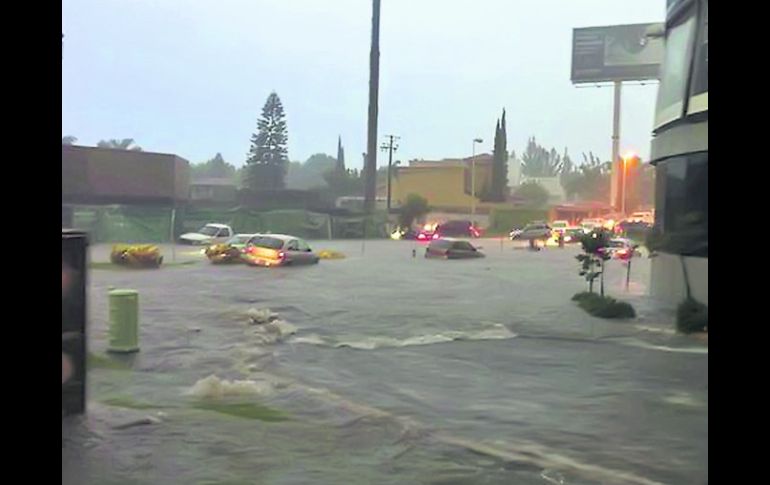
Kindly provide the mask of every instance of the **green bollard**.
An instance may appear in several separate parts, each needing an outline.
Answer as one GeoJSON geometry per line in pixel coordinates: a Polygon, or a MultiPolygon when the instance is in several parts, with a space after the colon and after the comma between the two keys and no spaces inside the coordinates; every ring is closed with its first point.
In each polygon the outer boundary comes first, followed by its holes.
{"type": "Polygon", "coordinates": [[[138,338],[138,293],[136,290],[122,289],[114,289],[108,292],[109,298],[109,338],[108,351],[120,353],[130,353],[139,351],[138,338]]]}

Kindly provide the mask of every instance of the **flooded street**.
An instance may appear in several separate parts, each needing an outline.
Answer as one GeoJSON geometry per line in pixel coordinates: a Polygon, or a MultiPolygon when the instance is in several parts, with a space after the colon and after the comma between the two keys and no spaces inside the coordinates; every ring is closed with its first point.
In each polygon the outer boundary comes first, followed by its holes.
{"type": "MultiPolygon", "coordinates": [[[[672,311],[646,298],[650,261],[646,258],[634,259],[629,292],[625,291],[625,268],[617,261],[608,262],[606,293],[634,304],[638,318],[626,321],[600,320],[583,313],[569,298],[587,285],[578,275],[577,246],[533,252],[512,248],[510,241],[480,240],[488,258],[462,261],[425,260],[421,246],[405,241],[317,241],[312,248],[343,251],[347,259],[322,261],[317,266],[273,269],[210,265],[188,247],[177,247],[177,259],[199,262],[144,271],[95,269],[90,272],[89,353],[99,356],[89,374],[89,415],[63,421],[62,483],[109,484],[113,483],[406,484],[704,484],[708,476],[708,349],[702,342],[673,334],[672,311]],[[108,288],[132,288],[140,292],[140,353],[107,359],[108,288]]],[[[92,248],[92,261],[105,261],[108,248],[92,248]]]]}

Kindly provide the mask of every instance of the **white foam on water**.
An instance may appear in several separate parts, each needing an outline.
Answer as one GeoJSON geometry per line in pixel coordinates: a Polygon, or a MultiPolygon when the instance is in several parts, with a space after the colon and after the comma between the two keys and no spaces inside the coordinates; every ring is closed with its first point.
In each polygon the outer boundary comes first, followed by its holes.
{"type": "Polygon", "coordinates": [[[250,323],[255,324],[265,324],[270,322],[278,318],[278,314],[273,312],[268,308],[261,308],[259,309],[251,308],[246,312],[246,316],[250,318],[250,323]]]}
{"type": "Polygon", "coordinates": [[[289,340],[290,343],[300,344],[321,345],[327,344],[323,338],[316,334],[311,334],[304,336],[298,337],[294,337],[289,340]]]}
{"type": "Polygon", "coordinates": [[[514,463],[525,463],[535,465],[547,471],[547,475],[552,483],[560,483],[556,480],[563,477],[556,473],[556,470],[574,473],[587,479],[594,480],[605,485],[623,484],[632,485],[664,485],[658,482],[636,475],[632,473],[580,462],[572,458],[558,454],[548,448],[532,443],[524,443],[501,445],[494,446],[486,443],[443,435],[436,438],[441,442],[466,449],[475,453],[495,458],[502,461],[514,463]]]}
{"type": "Polygon", "coordinates": [[[655,327],[642,325],[635,325],[635,328],[639,330],[648,332],[653,333],[660,333],[672,335],[676,334],[676,331],[674,329],[668,328],[655,327]]]}
{"type": "Polygon", "coordinates": [[[494,324],[491,328],[475,331],[448,331],[434,334],[418,335],[400,339],[389,337],[377,336],[364,338],[360,340],[344,341],[339,342],[333,345],[339,348],[346,347],[361,350],[371,350],[381,348],[388,348],[430,345],[458,341],[501,340],[515,338],[517,335],[501,324],[494,324]]]}
{"type": "Polygon", "coordinates": [[[265,396],[273,393],[275,389],[275,384],[265,381],[259,382],[251,380],[231,380],[221,379],[215,375],[211,375],[207,377],[199,380],[184,394],[194,396],[200,398],[220,398],[230,396],[241,396],[256,395],[265,396]]]}
{"type": "Polygon", "coordinates": [[[634,347],[665,352],[697,354],[708,355],[708,347],[672,347],[661,345],[655,345],[640,341],[633,340],[625,342],[624,344],[634,347]]]}
{"type": "Polygon", "coordinates": [[[678,392],[665,397],[663,399],[664,402],[674,405],[688,407],[700,407],[704,404],[694,397],[689,393],[685,392],[678,392]]]}

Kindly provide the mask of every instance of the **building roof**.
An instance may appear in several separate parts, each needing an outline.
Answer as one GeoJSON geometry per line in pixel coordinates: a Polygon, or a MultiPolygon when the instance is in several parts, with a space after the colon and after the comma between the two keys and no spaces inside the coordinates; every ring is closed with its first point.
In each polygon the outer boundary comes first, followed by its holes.
{"type": "Polygon", "coordinates": [[[486,153],[482,153],[474,156],[475,157],[455,158],[446,158],[439,160],[411,160],[409,163],[409,168],[418,167],[429,167],[433,168],[436,167],[459,166],[467,166],[473,162],[484,164],[491,163],[493,162],[493,155],[486,153]]]}
{"type": "Polygon", "coordinates": [[[236,183],[232,179],[224,177],[226,178],[203,178],[191,181],[189,185],[193,186],[236,186],[236,183]]]}

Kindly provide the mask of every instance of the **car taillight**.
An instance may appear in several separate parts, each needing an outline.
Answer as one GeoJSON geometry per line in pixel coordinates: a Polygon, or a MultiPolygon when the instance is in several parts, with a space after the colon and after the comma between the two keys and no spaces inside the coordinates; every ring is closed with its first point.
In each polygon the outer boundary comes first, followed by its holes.
{"type": "Polygon", "coordinates": [[[422,240],[426,239],[426,235],[423,233],[419,233],[421,234],[418,234],[417,238],[422,240]]]}
{"type": "Polygon", "coordinates": [[[432,239],[437,239],[439,238],[439,234],[438,233],[434,233],[436,234],[433,234],[432,239]]]}
{"type": "Polygon", "coordinates": [[[278,258],[280,259],[284,259],[286,255],[285,252],[281,251],[279,252],[278,253],[278,258]]]}

